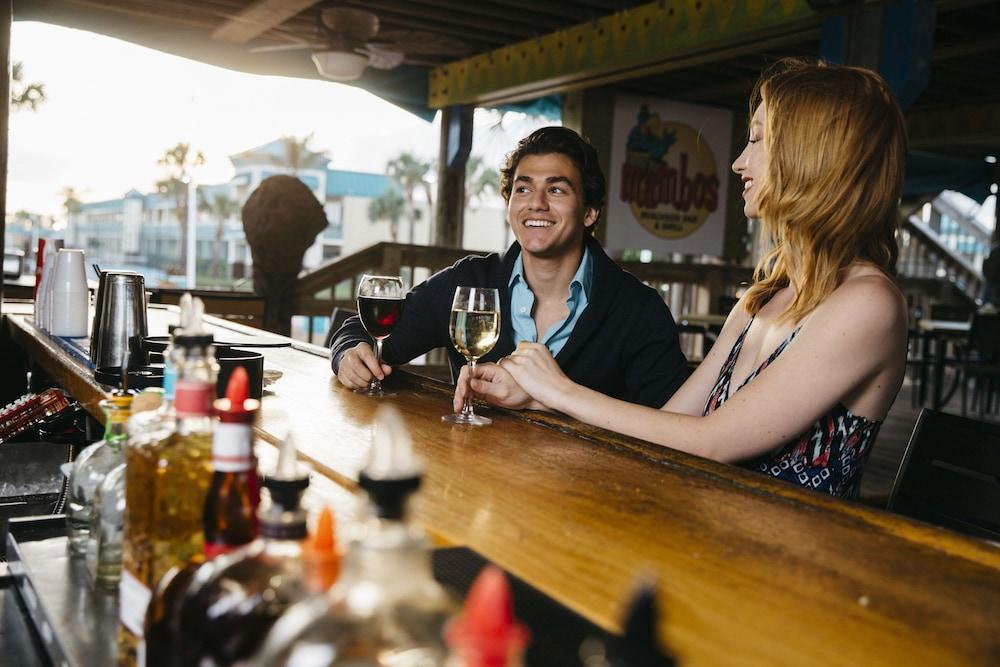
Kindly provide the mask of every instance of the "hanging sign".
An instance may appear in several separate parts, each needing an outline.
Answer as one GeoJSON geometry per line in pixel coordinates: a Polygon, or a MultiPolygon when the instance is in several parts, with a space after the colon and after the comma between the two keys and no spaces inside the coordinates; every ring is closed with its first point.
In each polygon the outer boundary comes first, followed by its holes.
{"type": "Polygon", "coordinates": [[[619,96],[616,102],[613,130],[608,211],[607,248],[618,256],[623,250],[651,250],[656,258],[670,253],[722,255],[732,124],[732,115],[729,111],[650,98],[619,96]]]}

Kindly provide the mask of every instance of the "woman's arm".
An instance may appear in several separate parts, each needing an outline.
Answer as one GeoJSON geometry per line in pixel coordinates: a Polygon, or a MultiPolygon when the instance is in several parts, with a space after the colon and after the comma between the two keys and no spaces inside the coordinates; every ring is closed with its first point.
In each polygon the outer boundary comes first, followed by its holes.
{"type": "Polygon", "coordinates": [[[680,389],[668,400],[663,409],[670,412],[698,416],[703,414],[707,398],[718,378],[719,373],[731,349],[749,320],[749,316],[744,309],[742,298],[731,311],[717,339],[709,352],[680,389]]]}
{"type": "MultiPolygon", "coordinates": [[[[874,419],[881,418],[898,388],[898,373],[905,351],[905,310],[897,292],[881,278],[844,284],[814,312],[793,342],[758,378],[730,397],[724,405],[706,418],[660,411],[619,401],[568,381],[543,346],[526,345],[518,349],[502,366],[528,395],[551,408],[591,424],[712,459],[729,462],[746,459],[771,450],[804,432],[812,423],[838,402],[870,390],[881,397],[881,413],[862,415],[874,419]]],[[[491,389],[488,383],[472,380],[471,390],[491,389]]]]}

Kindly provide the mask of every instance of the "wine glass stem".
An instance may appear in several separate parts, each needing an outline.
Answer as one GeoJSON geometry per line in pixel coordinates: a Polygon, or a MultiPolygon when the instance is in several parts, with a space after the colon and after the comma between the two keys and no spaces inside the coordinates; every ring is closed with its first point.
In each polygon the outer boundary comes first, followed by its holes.
{"type": "MultiPolygon", "coordinates": [[[[462,411],[463,417],[470,417],[474,416],[474,411],[471,396],[468,396],[465,400],[462,411]]],[[[476,363],[475,359],[469,361],[469,375],[470,381],[474,376],[476,363]]]]}
{"type": "MultiPolygon", "coordinates": [[[[382,359],[383,339],[379,338],[375,340],[376,346],[376,356],[378,369],[381,369],[382,359]]],[[[378,377],[374,376],[372,380],[371,387],[373,389],[381,389],[381,383],[378,377]]]]}

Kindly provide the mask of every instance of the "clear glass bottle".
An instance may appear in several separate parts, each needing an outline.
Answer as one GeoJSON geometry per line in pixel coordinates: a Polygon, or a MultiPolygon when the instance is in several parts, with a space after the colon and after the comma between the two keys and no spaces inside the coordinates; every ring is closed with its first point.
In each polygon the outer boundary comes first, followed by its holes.
{"type": "Polygon", "coordinates": [[[409,517],[408,501],[420,484],[422,468],[413,456],[411,444],[400,416],[390,407],[380,407],[369,461],[360,476],[360,487],[366,492],[368,501],[351,541],[340,579],[328,594],[304,601],[291,609],[273,627],[254,662],[258,665],[276,665],[421,667],[444,665],[448,652],[441,638],[445,621],[456,611],[456,604],[432,576],[430,546],[423,530],[409,517]]]}
{"type": "Polygon", "coordinates": [[[97,490],[92,513],[90,535],[88,539],[86,559],[89,582],[97,588],[113,590],[118,587],[121,574],[122,532],[125,504],[125,464],[121,463],[105,476],[97,490]]]}
{"type": "Polygon", "coordinates": [[[87,553],[95,495],[98,487],[106,475],[124,461],[123,447],[127,438],[126,425],[131,412],[132,395],[121,392],[99,403],[106,416],[106,427],[104,437],[99,441],[85,448],[76,458],[69,477],[69,490],[66,513],[69,553],[74,556],[82,556],[87,553]]]}
{"type": "Polygon", "coordinates": [[[297,463],[295,446],[289,439],[283,444],[276,471],[263,479],[264,491],[259,509],[260,537],[243,549],[218,557],[197,573],[182,608],[179,629],[183,642],[176,660],[179,665],[229,665],[246,660],[256,652],[271,626],[289,607],[308,594],[306,572],[303,560],[303,541],[307,538],[306,513],[301,506],[301,498],[308,485],[308,468],[297,463]]]}

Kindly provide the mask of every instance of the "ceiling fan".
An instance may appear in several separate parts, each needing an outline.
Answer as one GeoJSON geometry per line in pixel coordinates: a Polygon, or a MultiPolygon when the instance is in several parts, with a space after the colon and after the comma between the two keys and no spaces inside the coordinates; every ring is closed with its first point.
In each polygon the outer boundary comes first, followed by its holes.
{"type": "Polygon", "coordinates": [[[320,10],[316,40],[311,43],[290,35],[294,43],[253,48],[251,52],[266,52],[311,49],[313,60],[321,76],[338,81],[348,81],[358,79],[366,67],[388,70],[399,66],[405,59],[418,60],[420,55],[448,56],[460,56],[468,53],[468,48],[461,40],[428,32],[403,30],[381,31],[379,18],[373,13],[365,10],[341,7],[333,7],[320,10]]]}

